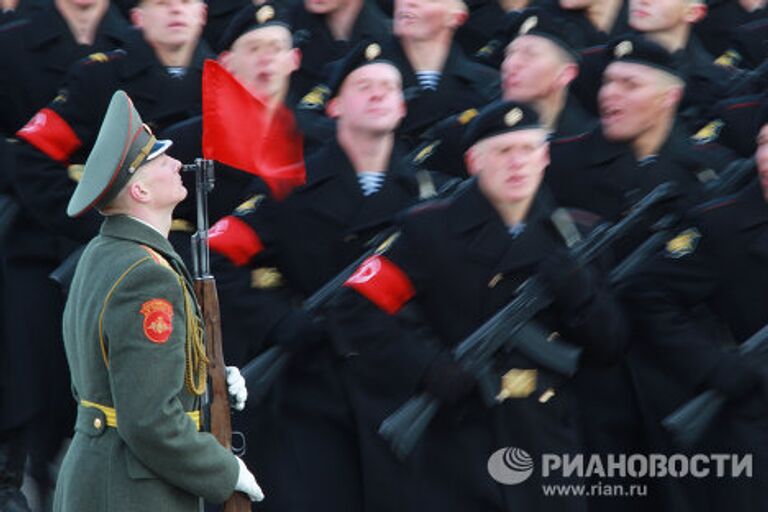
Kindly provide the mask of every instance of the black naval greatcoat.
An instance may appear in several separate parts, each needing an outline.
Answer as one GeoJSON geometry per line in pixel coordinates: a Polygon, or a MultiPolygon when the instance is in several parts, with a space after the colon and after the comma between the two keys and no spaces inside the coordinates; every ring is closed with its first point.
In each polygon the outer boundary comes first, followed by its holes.
{"type": "MultiPolygon", "coordinates": [[[[616,220],[622,217],[632,205],[660,184],[667,182],[674,183],[677,189],[676,197],[658,207],[638,226],[614,246],[613,256],[617,265],[652,234],[650,227],[665,214],[681,211],[693,205],[697,196],[702,190],[702,181],[714,176],[728,160],[716,146],[692,143],[681,128],[674,128],[668,139],[654,158],[638,161],[628,144],[607,141],[598,127],[587,135],[553,141],[551,148],[551,164],[545,175],[545,181],[551,188],[558,201],[565,206],[594,212],[604,219],[616,220]]],[[[588,448],[594,453],[641,452],[647,449],[647,429],[643,422],[643,411],[638,398],[638,373],[649,373],[645,361],[638,361],[633,349],[638,340],[633,337],[627,360],[611,367],[588,366],[575,380],[582,426],[588,448]]],[[[650,488],[649,497],[633,502],[619,498],[595,498],[591,506],[599,510],[610,510],[620,504],[624,507],[637,506],[639,511],[650,503],[655,503],[665,491],[654,487],[655,482],[648,482],[650,488]]]]}
{"type": "Polygon", "coordinates": [[[93,45],[81,45],[76,42],[66,22],[54,6],[50,5],[25,17],[0,27],[0,127],[5,137],[11,137],[41,108],[54,99],[63,83],[70,68],[74,63],[91,53],[108,51],[123,47],[129,36],[130,27],[114,7],[108,9],[98,27],[93,45]]]}
{"type": "MultiPolygon", "coordinates": [[[[263,248],[252,260],[257,269],[271,268],[279,272],[282,287],[262,296],[262,304],[257,314],[264,319],[254,336],[263,336],[269,343],[274,341],[301,302],[350,264],[366,249],[368,241],[392,223],[397,213],[417,202],[424,190],[410,166],[403,163],[404,152],[396,147],[393,151],[382,189],[369,197],[363,195],[353,167],[343,149],[334,140],[306,159],[307,182],[279,203],[266,197],[240,216],[258,237],[263,248]]],[[[271,507],[280,510],[358,511],[384,497],[375,489],[363,488],[357,441],[356,426],[339,373],[339,349],[331,347],[326,340],[295,355],[277,384],[267,418],[262,417],[260,423],[268,422],[278,429],[261,433],[271,441],[256,440],[261,449],[253,452],[261,465],[265,488],[271,489],[271,507]]],[[[438,189],[442,180],[434,179],[434,187],[438,189]]]]}
{"type": "MultiPolygon", "coordinates": [[[[566,248],[562,237],[549,218],[555,208],[545,189],[540,190],[525,222],[525,230],[515,239],[474,181],[452,198],[415,207],[404,219],[400,236],[385,253],[369,260],[347,284],[333,309],[334,332],[349,352],[344,369],[354,409],[365,426],[360,443],[370,447],[368,453],[378,453],[379,467],[397,471],[410,493],[391,488],[389,500],[379,510],[425,511],[586,510],[582,498],[543,497],[540,485],[548,482],[535,472],[526,484],[504,486],[494,482],[487,470],[488,457],[502,447],[521,447],[537,461],[541,453],[574,453],[582,449],[570,382],[514,351],[501,353],[492,367],[498,376],[512,369],[536,370],[533,387],[522,398],[510,398],[489,410],[476,392],[438,413],[406,465],[398,466],[385,458],[393,456],[376,432],[381,422],[414,394],[424,390],[423,381],[432,364],[513,298],[519,285],[535,272],[539,263],[554,252],[566,248]]],[[[564,339],[584,347],[582,358],[609,364],[622,356],[626,331],[623,312],[595,275],[596,291],[580,311],[562,311],[550,306],[534,318],[546,332],[557,330],[564,339]]]]}
{"type": "MultiPolygon", "coordinates": [[[[681,228],[677,237],[655,256],[627,283],[623,292],[632,308],[635,328],[643,342],[635,349],[643,351],[647,359],[655,362],[656,372],[645,374],[640,395],[646,411],[657,428],[656,450],[679,451],[660,428],[661,420],[691,398],[713,386],[712,381],[735,348],[768,323],[768,311],[765,307],[768,276],[764,270],[768,260],[768,208],[761,185],[755,180],[740,192],[699,205],[688,226],[681,228]],[[696,313],[704,304],[709,314],[725,323],[726,331],[711,330],[696,313]]],[[[763,478],[768,470],[768,431],[766,389],[758,385],[742,396],[731,400],[700,443],[692,448],[695,453],[752,453],[754,467],[753,479],[731,478],[701,481],[687,489],[686,500],[691,510],[727,508],[736,511],[763,510],[768,504],[768,494],[754,479],[763,478]]],[[[748,358],[753,366],[765,375],[768,359],[763,355],[748,358]]],[[[729,375],[736,380],[741,375],[729,375]]],[[[732,369],[728,373],[743,371],[732,369]]]]}

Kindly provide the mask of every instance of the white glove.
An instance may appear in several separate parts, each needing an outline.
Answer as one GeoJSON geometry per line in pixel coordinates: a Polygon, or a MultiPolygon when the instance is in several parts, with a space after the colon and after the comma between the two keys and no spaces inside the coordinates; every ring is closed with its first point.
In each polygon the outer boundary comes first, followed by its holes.
{"type": "Polygon", "coordinates": [[[245,380],[237,367],[231,366],[226,366],[226,377],[228,388],[228,392],[231,406],[236,410],[241,411],[244,409],[248,394],[245,380]]]}
{"type": "Polygon", "coordinates": [[[239,491],[247,495],[251,501],[262,501],[264,498],[264,494],[257,482],[253,474],[248,469],[243,461],[238,456],[239,470],[238,479],[235,487],[235,491],[239,491]]]}

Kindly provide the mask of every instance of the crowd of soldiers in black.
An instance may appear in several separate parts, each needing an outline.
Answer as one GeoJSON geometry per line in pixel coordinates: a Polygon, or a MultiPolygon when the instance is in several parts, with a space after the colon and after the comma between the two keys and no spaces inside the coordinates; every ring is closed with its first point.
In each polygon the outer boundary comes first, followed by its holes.
{"type": "MultiPolygon", "coordinates": [[[[4,0],[0,32],[0,290],[0,511],[30,511],[21,489],[25,474],[34,481],[44,511],[55,487],[55,462],[73,429],[75,413],[60,331],[68,274],[78,249],[98,232],[98,214],[70,219],[65,210],[113,92],[123,88],[153,131],[176,142],[169,153],[187,163],[203,155],[207,113],[203,71],[206,59],[216,59],[264,107],[258,124],[278,115],[295,123],[303,141],[303,173],[298,183],[280,186],[280,174],[258,172],[271,149],[266,143],[253,152],[256,171],[217,161],[215,189],[210,193],[211,251],[220,294],[225,361],[239,367],[276,348],[287,363],[273,385],[232,420],[244,439],[244,457],[267,495],[254,511],[461,511],[768,510],[768,358],[738,348],[768,322],[768,17],[765,0],[209,0],[4,0]],[[488,474],[488,456],[503,447],[518,447],[537,459],[543,454],[751,453],[755,467],[751,478],[619,478],[602,483],[643,483],[645,496],[544,496],[542,483],[593,484],[591,478],[532,479],[520,485],[504,485],[488,474]],[[562,373],[510,343],[490,356],[489,367],[498,395],[493,406],[483,399],[485,383],[456,357],[454,348],[518,295],[533,276],[549,300],[524,324],[578,352],[578,369],[562,373]],[[727,397],[726,407],[693,446],[680,446],[661,421],[680,406],[707,389],[727,397]],[[380,425],[412,396],[425,392],[441,406],[413,449],[398,452],[379,432],[380,425]],[[579,249],[600,226],[616,225],[661,184],[666,193],[599,256],[582,259],[579,249]],[[305,301],[348,267],[358,269],[315,306],[305,301]]],[[[178,209],[170,240],[185,259],[194,225],[194,193],[178,209]]],[[[231,124],[248,128],[250,120],[237,118],[231,124]]]]}

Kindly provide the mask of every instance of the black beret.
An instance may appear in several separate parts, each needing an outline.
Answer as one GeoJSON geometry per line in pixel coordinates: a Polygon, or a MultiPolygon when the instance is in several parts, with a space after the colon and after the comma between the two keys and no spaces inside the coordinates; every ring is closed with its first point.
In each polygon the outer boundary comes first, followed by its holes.
{"type": "Polygon", "coordinates": [[[679,77],[685,81],[685,77],[678,62],[674,55],[658,44],[640,35],[632,35],[615,39],[607,46],[607,55],[611,62],[619,61],[635,63],[649,66],[679,77]]]}
{"type": "Polygon", "coordinates": [[[543,128],[540,122],[538,114],[535,110],[525,103],[510,101],[499,101],[491,104],[482,109],[470,122],[462,139],[461,145],[464,151],[483,139],[509,132],[530,129],[543,128]]]}
{"type": "Polygon", "coordinates": [[[230,48],[233,43],[241,36],[249,31],[269,26],[277,25],[286,27],[290,32],[291,28],[288,18],[288,11],[282,6],[273,2],[269,1],[259,5],[254,5],[250,3],[243,8],[233,17],[220,38],[217,44],[217,51],[221,52],[230,48]]]}
{"type": "Polygon", "coordinates": [[[566,20],[540,8],[532,7],[521,12],[517,11],[512,11],[506,14],[503,27],[489,43],[477,52],[478,57],[494,67],[499,67],[504,60],[506,47],[519,36],[526,35],[534,35],[546,38],[561,48],[578,63],[582,59],[577,50],[584,45],[578,39],[578,32],[568,25],[566,20]]]}
{"type": "Polygon", "coordinates": [[[372,40],[368,40],[358,44],[342,58],[333,62],[328,65],[327,98],[332,98],[337,95],[346,77],[358,68],[371,64],[378,63],[386,63],[396,67],[391,56],[388,47],[372,40]]]}

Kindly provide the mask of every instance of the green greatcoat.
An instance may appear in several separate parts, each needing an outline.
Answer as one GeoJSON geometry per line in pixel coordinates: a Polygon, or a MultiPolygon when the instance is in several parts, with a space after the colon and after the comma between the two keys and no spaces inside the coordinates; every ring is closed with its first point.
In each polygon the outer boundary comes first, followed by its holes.
{"type": "Polygon", "coordinates": [[[238,475],[238,464],[234,455],[219,444],[211,434],[197,431],[195,423],[185,412],[199,409],[200,397],[192,393],[185,382],[187,325],[185,311],[195,311],[194,299],[186,304],[181,282],[189,283],[189,277],[182,261],[162,235],[143,223],[124,215],[107,217],[98,236],[89,243],[77,268],[64,313],[63,331],[74,396],[79,405],[74,437],[62,465],[55,493],[54,508],[55,512],[79,512],[198,511],[199,496],[212,503],[221,503],[232,494],[238,475]],[[106,426],[108,415],[99,408],[82,406],[83,400],[114,408],[117,416],[117,427],[106,426]]]}

